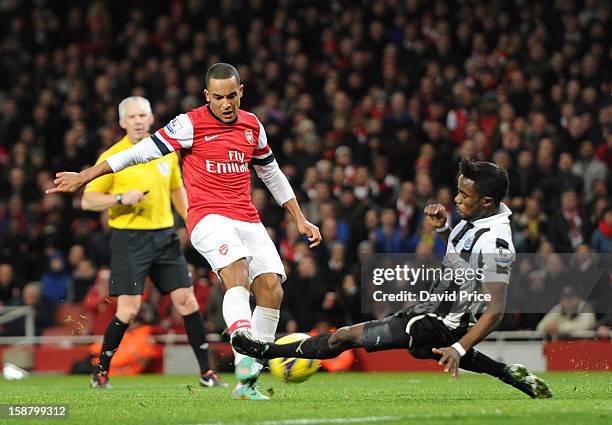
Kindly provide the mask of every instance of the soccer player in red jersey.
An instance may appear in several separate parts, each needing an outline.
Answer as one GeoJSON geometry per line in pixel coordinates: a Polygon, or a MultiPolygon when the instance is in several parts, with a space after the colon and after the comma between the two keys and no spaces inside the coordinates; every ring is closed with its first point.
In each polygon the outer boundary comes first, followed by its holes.
{"type": "MultiPolygon", "coordinates": [[[[98,164],[79,173],[61,172],[56,175],[55,186],[46,193],[71,193],[99,176],[119,171],[131,165],[148,162],[180,149],[183,160],[183,175],[189,203],[187,225],[192,244],[205,258],[221,278],[227,289],[223,303],[223,315],[232,340],[236,333],[270,342],[274,340],[283,293],[281,284],[286,278],[282,263],[274,244],[268,235],[251,200],[249,163],[253,165],[257,174],[264,182],[277,202],[287,209],[297,224],[298,230],[309,239],[311,249],[321,243],[320,230],[304,217],[289,182],[280,169],[268,144],[264,128],[255,115],[239,108],[243,90],[237,70],[230,64],[218,63],[211,66],[206,73],[204,94],[209,104],[178,116],[165,126],[128,149],[111,156],[98,164]],[[250,310],[249,297],[252,292],[257,305],[254,311],[250,310]]],[[[235,361],[238,383],[230,395],[234,399],[264,400],[268,398],[259,392],[255,385],[262,366],[252,358],[236,354],[235,361]]]]}

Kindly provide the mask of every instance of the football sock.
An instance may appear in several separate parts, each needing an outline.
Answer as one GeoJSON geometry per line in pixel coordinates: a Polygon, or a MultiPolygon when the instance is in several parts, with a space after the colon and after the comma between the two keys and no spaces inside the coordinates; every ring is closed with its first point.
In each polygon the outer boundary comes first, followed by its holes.
{"type": "Polygon", "coordinates": [[[257,339],[266,342],[273,342],[275,339],[276,331],[280,316],[280,310],[260,306],[256,306],[253,312],[252,319],[251,318],[252,332],[253,336],[257,339]]]}
{"type": "Polygon", "coordinates": [[[193,350],[198,362],[200,369],[200,373],[203,374],[210,370],[210,367],[208,355],[208,344],[206,340],[206,336],[204,326],[204,322],[199,310],[198,310],[191,314],[183,316],[184,325],[188,340],[193,350]]]}
{"type": "Polygon", "coordinates": [[[460,368],[479,373],[485,373],[498,378],[505,382],[504,380],[507,376],[505,370],[506,364],[498,362],[476,350],[472,349],[467,352],[465,356],[461,358],[460,364],[460,368]]]}
{"type": "MultiPolygon", "coordinates": [[[[251,314],[249,299],[250,293],[244,286],[235,286],[226,291],[223,301],[222,311],[225,322],[228,327],[228,332],[230,336],[238,329],[251,329],[251,314]]],[[[239,363],[244,357],[244,356],[234,351],[235,357],[234,361],[235,365],[239,363]]]]}
{"type": "Polygon", "coordinates": [[[329,339],[332,334],[324,334],[316,336],[307,339],[286,344],[282,344],[268,343],[268,350],[265,354],[265,358],[288,357],[293,357],[313,359],[327,359],[334,358],[347,349],[346,347],[332,348],[329,345],[329,339]]]}
{"type": "Polygon", "coordinates": [[[236,286],[227,290],[223,300],[222,311],[225,322],[228,327],[228,331],[231,336],[237,329],[251,328],[251,313],[249,300],[250,294],[246,288],[242,286],[236,286]]]}
{"type": "Polygon", "coordinates": [[[109,371],[111,359],[118,347],[129,324],[124,323],[114,316],[107,328],[105,332],[100,355],[99,370],[100,372],[109,371]]]}

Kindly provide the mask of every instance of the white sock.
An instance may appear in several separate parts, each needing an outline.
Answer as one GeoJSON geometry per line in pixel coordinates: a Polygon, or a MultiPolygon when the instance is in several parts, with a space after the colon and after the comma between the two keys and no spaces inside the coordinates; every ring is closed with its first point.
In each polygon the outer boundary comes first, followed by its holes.
{"type": "Polygon", "coordinates": [[[246,288],[242,286],[236,286],[227,290],[223,300],[222,313],[230,335],[231,336],[236,330],[245,328],[250,329],[251,327],[251,313],[249,300],[250,294],[246,288]]]}
{"type": "MultiPolygon", "coordinates": [[[[245,328],[250,329],[251,327],[251,313],[249,299],[250,293],[244,286],[235,286],[226,291],[223,301],[222,311],[225,322],[227,326],[230,337],[236,330],[245,328]]],[[[235,361],[234,359],[234,364],[238,364],[245,356],[234,351],[235,361]]]]}
{"type": "Polygon", "coordinates": [[[280,310],[260,306],[256,306],[253,312],[251,321],[252,327],[252,333],[255,338],[267,342],[273,342],[275,339],[276,331],[280,316],[280,310]]]}

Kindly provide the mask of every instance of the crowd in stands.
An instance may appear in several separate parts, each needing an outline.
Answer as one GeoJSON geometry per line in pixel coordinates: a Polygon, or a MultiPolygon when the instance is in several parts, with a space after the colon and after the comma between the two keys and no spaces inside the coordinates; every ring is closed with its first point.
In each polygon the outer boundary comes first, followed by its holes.
{"type": "MultiPolygon", "coordinates": [[[[54,323],[52,308],[63,303],[82,303],[90,332],[101,333],[112,313],[113,301],[108,298],[109,231],[105,216],[80,210],[80,193],[73,196],[44,195],[57,171],[83,169],[124,135],[118,125],[117,103],[129,95],[143,95],[152,102],[157,129],[181,112],[203,105],[203,74],[210,64],[221,61],[236,65],[245,86],[242,107],[256,114],[264,124],[274,154],[293,186],[308,218],[321,228],[324,244],[313,252],[259,180],[253,178],[253,200],[284,260],[288,274],[279,331],[308,331],[322,322],[335,327],[367,319],[360,305],[360,261],[376,252],[443,253],[445,245],[422,215],[423,206],[434,201],[445,205],[452,225],[458,221],[453,202],[459,161],[465,157],[495,162],[509,171],[510,189],[506,202],[513,211],[514,243],[519,253],[537,253],[540,264],[516,264],[525,303],[555,292],[558,296],[548,301],[555,315],[546,317],[539,327],[554,334],[570,327],[553,321],[565,315],[571,319],[592,293],[575,287],[581,277],[562,290],[557,277],[607,265],[608,273],[597,278],[595,316],[581,322],[588,330],[612,325],[612,293],[609,257],[612,251],[612,209],[610,200],[612,155],[612,56],[610,2],[603,0],[540,0],[513,2],[394,0],[351,1],[181,0],[158,2],[131,0],[105,2],[8,0],[0,3],[0,251],[0,305],[31,305],[37,310],[37,333],[54,323]]],[[[220,310],[223,288],[202,257],[191,248],[183,226],[179,231],[209,331],[221,332],[224,326],[220,310]]],[[[180,323],[169,302],[151,287],[142,314],[162,332],[181,332],[180,323]]],[[[543,315],[521,315],[510,308],[505,329],[535,329],[543,315]]],[[[20,326],[0,325],[0,335],[24,334],[20,326]]]]}

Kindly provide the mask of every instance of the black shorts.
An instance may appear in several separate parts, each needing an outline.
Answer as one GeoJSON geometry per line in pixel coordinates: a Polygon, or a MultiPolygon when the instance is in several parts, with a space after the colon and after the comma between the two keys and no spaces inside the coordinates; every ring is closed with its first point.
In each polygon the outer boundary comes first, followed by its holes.
{"type": "Polygon", "coordinates": [[[109,294],[113,296],[122,295],[141,295],[144,290],[145,278],[149,276],[157,288],[164,294],[171,292],[176,289],[191,286],[191,282],[186,261],[181,252],[178,237],[173,228],[156,230],[133,230],[111,229],[110,247],[111,251],[111,272],[109,288],[109,294]]]}
{"type": "Polygon", "coordinates": [[[445,325],[440,317],[432,313],[418,313],[408,310],[393,315],[384,319],[367,322],[364,327],[363,336],[364,349],[369,352],[393,349],[409,349],[412,355],[417,358],[439,358],[432,353],[432,348],[438,348],[450,346],[459,340],[466,332],[465,327],[454,330],[450,329],[445,325]]]}

